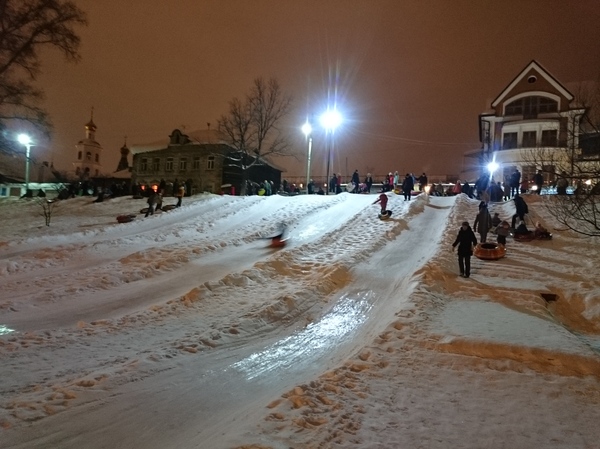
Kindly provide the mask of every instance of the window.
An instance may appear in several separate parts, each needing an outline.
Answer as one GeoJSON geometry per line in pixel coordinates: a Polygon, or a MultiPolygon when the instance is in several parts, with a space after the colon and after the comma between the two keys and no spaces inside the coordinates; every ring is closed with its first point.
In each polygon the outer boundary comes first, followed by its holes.
{"type": "Polygon", "coordinates": [[[166,160],[165,167],[165,171],[172,171],[174,170],[174,166],[173,157],[167,157],[166,160]]]}
{"type": "Polygon", "coordinates": [[[78,177],[81,173],[81,171],[80,167],[76,167],[76,171],[75,172],[78,177]]]}
{"type": "Polygon", "coordinates": [[[154,171],[158,171],[160,167],[160,158],[154,158],[152,162],[152,170],[154,171]]]}
{"type": "Polygon", "coordinates": [[[81,160],[82,158],[82,153],[80,150],[78,153],[78,160],[81,160]]]}
{"type": "Polygon", "coordinates": [[[95,154],[95,162],[98,163],[99,161],[99,154],[95,154]]]}
{"type": "Polygon", "coordinates": [[[193,160],[193,164],[192,166],[193,170],[199,170],[200,168],[200,157],[198,156],[194,156],[193,160]]]}
{"type": "Polygon", "coordinates": [[[142,158],[140,162],[140,171],[143,172],[147,171],[148,167],[148,162],[147,158],[142,158]]]}
{"type": "Polygon", "coordinates": [[[187,170],[187,158],[180,158],[179,163],[179,171],[183,171],[187,170]]]}
{"type": "Polygon", "coordinates": [[[215,157],[213,156],[208,156],[207,161],[207,170],[214,170],[215,166],[215,157]]]}
{"type": "Polygon", "coordinates": [[[513,149],[517,148],[517,133],[515,132],[511,132],[509,133],[505,133],[503,136],[503,144],[502,149],[513,149]]]}
{"type": "Polygon", "coordinates": [[[539,113],[548,113],[557,112],[558,108],[558,106],[557,102],[551,99],[544,97],[537,97],[539,100],[538,107],[539,113]]]}
{"type": "Polygon", "coordinates": [[[542,131],[541,140],[541,145],[544,147],[556,147],[557,145],[557,130],[544,130],[542,131]]]}
{"type": "Polygon", "coordinates": [[[537,146],[536,135],[536,131],[525,131],[523,132],[522,141],[522,147],[527,148],[532,148],[537,146]]]}
{"type": "Polygon", "coordinates": [[[541,113],[550,113],[558,111],[558,103],[554,100],[550,98],[537,96],[530,96],[528,97],[520,98],[510,103],[505,106],[505,115],[522,115],[526,118],[534,118],[541,113]]]}
{"type": "Polygon", "coordinates": [[[86,159],[90,161],[91,161],[92,157],[91,156],[91,152],[87,152],[86,155],[86,159]]]}

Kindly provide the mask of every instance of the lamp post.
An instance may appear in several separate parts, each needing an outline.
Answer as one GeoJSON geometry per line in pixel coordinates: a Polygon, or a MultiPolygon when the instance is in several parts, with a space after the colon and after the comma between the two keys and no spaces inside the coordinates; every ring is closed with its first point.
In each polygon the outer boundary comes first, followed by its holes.
{"type": "Polygon", "coordinates": [[[30,158],[31,138],[26,134],[18,134],[18,141],[26,147],[26,158],[25,181],[25,187],[26,191],[25,194],[27,194],[29,182],[29,170],[30,158]]]}
{"type": "Polygon", "coordinates": [[[308,145],[307,162],[306,182],[307,190],[307,194],[309,193],[308,188],[310,181],[311,156],[312,144],[312,127],[308,119],[302,127],[302,130],[307,140],[308,145]]]}
{"type": "Polygon", "coordinates": [[[329,194],[330,188],[329,189],[330,176],[331,156],[332,142],[333,138],[333,134],[336,128],[341,122],[341,116],[337,109],[328,109],[321,115],[320,119],[321,125],[325,128],[326,132],[327,160],[327,194],[329,194]]]}

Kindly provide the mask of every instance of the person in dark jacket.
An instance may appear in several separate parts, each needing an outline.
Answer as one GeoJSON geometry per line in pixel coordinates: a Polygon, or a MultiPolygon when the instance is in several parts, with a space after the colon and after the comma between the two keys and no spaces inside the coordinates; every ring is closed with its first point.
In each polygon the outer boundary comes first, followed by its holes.
{"type": "Polygon", "coordinates": [[[512,218],[511,226],[514,230],[515,226],[517,217],[522,221],[524,221],[524,217],[528,212],[528,206],[519,193],[515,194],[513,199],[515,204],[516,211],[512,218]]]}
{"type": "Polygon", "coordinates": [[[479,232],[480,236],[480,240],[482,243],[486,242],[488,233],[492,228],[492,219],[486,204],[485,202],[481,202],[479,206],[479,211],[475,219],[473,226],[474,232],[479,232]]]}
{"type": "Polygon", "coordinates": [[[366,189],[367,189],[367,193],[370,193],[373,182],[373,177],[372,179],[371,173],[367,173],[367,175],[365,179],[366,189]]]}
{"type": "Polygon", "coordinates": [[[468,222],[464,221],[452,246],[452,252],[458,244],[458,252],[457,250],[459,268],[461,277],[470,278],[470,260],[473,253],[473,247],[478,244],[476,237],[468,222]]]}
{"type": "Polygon", "coordinates": [[[414,187],[414,180],[412,176],[408,173],[407,173],[404,180],[402,184],[402,188],[404,196],[404,201],[409,201],[411,198],[411,193],[414,187]]]}
{"type": "Polygon", "coordinates": [[[542,170],[538,170],[533,179],[535,186],[536,184],[536,189],[535,193],[539,195],[541,192],[544,182],[543,173],[542,175],[542,170]]]}
{"type": "Polygon", "coordinates": [[[351,193],[359,193],[359,189],[360,179],[358,170],[355,170],[355,171],[352,176],[351,181],[353,185],[353,188],[351,193]]]}

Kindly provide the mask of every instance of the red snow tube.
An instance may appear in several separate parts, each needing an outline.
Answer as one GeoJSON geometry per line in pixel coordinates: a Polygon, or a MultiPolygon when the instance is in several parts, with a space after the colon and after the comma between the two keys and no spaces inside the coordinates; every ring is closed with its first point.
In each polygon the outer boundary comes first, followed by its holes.
{"type": "Polygon", "coordinates": [[[121,223],[125,223],[133,221],[135,219],[135,215],[120,215],[116,217],[118,222],[121,223]]]}
{"type": "Polygon", "coordinates": [[[270,247],[275,248],[281,248],[287,245],[287,239],[275,238],[273,238],[271,242],[270,247]]]}
{"type": "Polygon", "coordinates": [[[474,255],[478,258],[484,260],[498,260],[506,255],[506,248],[502,245],[495,243],[480,243],[476,245],[474,251],[474,255]]]}

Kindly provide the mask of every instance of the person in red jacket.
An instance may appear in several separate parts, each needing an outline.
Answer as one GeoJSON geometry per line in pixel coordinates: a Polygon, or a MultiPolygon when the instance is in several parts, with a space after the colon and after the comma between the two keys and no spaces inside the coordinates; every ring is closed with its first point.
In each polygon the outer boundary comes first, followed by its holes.
{"type": "Polygon", "coordinates": [[[378,199],[372,204],[381,203],[381,215],[383,215],[387,214],[387,208],[388,198],[386,194],[385,193],[381,193],[378,199]]]}

